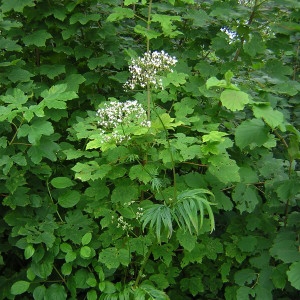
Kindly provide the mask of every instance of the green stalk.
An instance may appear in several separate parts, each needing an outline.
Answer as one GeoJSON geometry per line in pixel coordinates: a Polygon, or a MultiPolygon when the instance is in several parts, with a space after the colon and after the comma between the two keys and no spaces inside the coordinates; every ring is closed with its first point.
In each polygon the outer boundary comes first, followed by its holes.
{"type": "Polygon", "coordinates": [[[171,161],[172,165],[173,181],[173,186],[174,188],[173,195],[175,201],[177,198],[177,188],[176,177],[175,164],[173,154],[172,154],[170,142],[168,136],[168,132],[162,120],[156,110],[154,106],[153,105],[153,109],[156,115],[160,121],[163,127],[166,134],[166,138],[168,145],[171,161]]]}

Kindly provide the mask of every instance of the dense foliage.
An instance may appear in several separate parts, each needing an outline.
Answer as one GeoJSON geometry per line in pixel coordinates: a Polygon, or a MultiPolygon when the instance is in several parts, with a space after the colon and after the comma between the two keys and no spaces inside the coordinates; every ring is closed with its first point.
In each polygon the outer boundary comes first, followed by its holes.
{"type": "Polygon", "coordinates": [[[300,287],[300,216],[299,152],[300,131],[299,79],[300,3],[296,0],[261,0],[233,1],[209,0],[2,0],[0,6],[0,106],[0,215],[0,299],[125,299],[262,299],[298,299],[300,287]]]}

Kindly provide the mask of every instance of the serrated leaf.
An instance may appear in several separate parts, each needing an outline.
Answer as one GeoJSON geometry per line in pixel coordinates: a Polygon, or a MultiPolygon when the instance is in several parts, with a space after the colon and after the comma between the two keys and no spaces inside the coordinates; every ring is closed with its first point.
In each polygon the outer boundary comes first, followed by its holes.
{"type": "Polygon", "coordinates": [[[176,236],[179,242],[184,248],[185,249],[190,252],[191,251],[194,249],[196,242],[197,239],[196,236],[192,235],[180,228],[179,228],[176,233],[176,236]]]}
{"type": "Polygon", "coordinates": [[[52,35],[45,30],[39,30],[37,31],[36,31],[31,34],[29,34],[24,37],[23,38],[23,42],[24,42],[26,46],[34,45],[38,47],[42,47],[47,45],[45,44],[48,39],[52,38],[52,35]]]}
{"type": "Polygon", "coordinates": [[[222,105],[232,111],[241,110],[243,110],[246,104],[249,103],[249,96],[245,92],[234,90],[228,89],[226,90],[225,90],[221,93],[220,98],[222,105]]]}
{"type": "Polygon", "coordinates": [[[147,28],[140,25],[136,25],[134,28],[134,31],[139,34],[140,34],[150,40],[153,39],[155,39],[161,35],[159,32],[149,29],[149,31],[147,28]]]}
{"type": "Polygon", "coordinates": [[[99,21],[100,17],[101,19],[101,14],[97,13],[98,14],[93,14],[79,13],[75,13],[73,14],[72,14],[69,20],[69,21],[71,25],[76,23],[77,22],[78,22],[83,25],[85,25],[90,21],[99,21]]]}
{"type": "Polygon", "coordinates": [[[284,118],[283,114],[279,111],[274,111],[272,107],[269,105],[254,105],[252,109],[253,109],[254,116],[259,119],[260,118],[261,118],[273,129],[274,129],[284,122],[284,118]]]}
{"type": "Polygon", "coordinates": [[[107,20],[108,22],[112,22],[124,19],[125,18],[133,18],[134,16],[134,11],[132,9],[119,7],[115,7],[113,10],[113,13],[108,16],[107,20]]]}
{"type": "Polygon", "coordinates": [[[254,281],[256,280],[257,276],[256,272],[253,270],[248,268],[237,271],[234,275],[234,279],[237,284],[241,286],[248,284],[250,284],[254,281]]]}
{"type": "Polygon", "coordinates": [[[23,125],[19,128],[17,136],[20,137],[18,138],[28,136],[28,140],[31,144],[36,145],[40,140],[43,135],[48,136],[54,133],[54,130],[52,125],[50,122],[43,119],[37,119],[30,124],[31,125],[25,124],[23,125]]]}
{"type": "Polygon", "coordinates": [[[25,293],[28,289],[30,285],[30,282],[25,281],[21,280],[22,281],[18,281],[13,284],[11,288],[11,293],[14,295],[19,295],[25,293]]]}
{"type": "Polygon", "coordinates": [[[251,119],[253,120],[248,120],[244,121],[236,128],[235,135],[235,141],[237,146],[241,149],[252,145],[260,147],[261,146],[268,141],[269,136],[268,135],[268,129],[265,125],[263,121],[259,119],[251,119]]]}
{"type": "Polygon", "coordinates": [[[288,279],[292,286],[296,288],[298,290],[300,290],[300,261],[296,262],[295,262],[290,266],[288,271],[287,272],[288,279]]]}
{"type": "Polygon", "coordinates": [[[7,1],[3,1],[3,3],[1,6],[2,12],[5,13],[11,10],[13,10],[17,12],[23,12],[24,7],[28,6],[30,7],[34,7],[35,5],[35,0],[11,0],[7,1]]]}
{"type": "Polygon", "coordinates": [[[50,285],[49,289],[48,287],[45,293],[45,300],[53,300],[51,299],[60,300],[66,300],[67,298],[67,294],[63,285],[57,284],[56,283],[51,285],[50,285]]]}

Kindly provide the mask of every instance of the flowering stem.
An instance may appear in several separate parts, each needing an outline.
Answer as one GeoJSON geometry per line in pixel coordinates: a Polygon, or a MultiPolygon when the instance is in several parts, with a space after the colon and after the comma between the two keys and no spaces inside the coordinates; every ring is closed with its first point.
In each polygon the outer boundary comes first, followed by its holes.
{"type": "Polygon", "coordinates": [[[147,120],[150,121],[151,119],[150,106],[151,108],[151,91],[150,84],[148,81],[147,86],[147,120]]]}

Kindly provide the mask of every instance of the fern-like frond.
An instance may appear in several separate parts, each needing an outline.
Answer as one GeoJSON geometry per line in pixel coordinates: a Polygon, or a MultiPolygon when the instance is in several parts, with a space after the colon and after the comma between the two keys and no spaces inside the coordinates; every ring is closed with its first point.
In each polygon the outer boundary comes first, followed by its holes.
{"type": "Polygon", "coordinates": [[[214,195],[209,190],[203,189],[196,189],[192,190],[188,190],[183,192],[178,195],[177,200],[174,206],[174,211],[177,218],[175,219],[179,225],[184,229],[188,229],[191,234],[191,224],[197,235],[199,230],[198,221],[200,219],[200,229],[203,225],[204,213],[204,207],[207,211],[209,216],[211,228],[211,232],[215,229],[215,225],[214,216],[210,206],[215,204],[207,200],[207,195],[214,199],[214,195]]]}
{"type": "Polygon", "coordinates": [[[142,217],[141,216],[142,227],[143,231],[149,222],[150,223],[149,228],[155,230],[156,236],[159,243],[161,242],[161,232],[165,229],[167,230],[168,234],[168,238],[171,237],[173,231],[172,220],[172,210],[167,206],[163,204],[154,204],[150,207],[145,209],[145,210],[142,217]]]}

